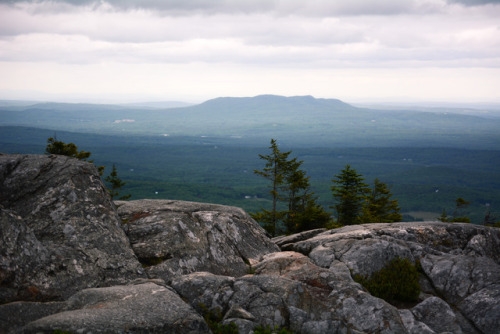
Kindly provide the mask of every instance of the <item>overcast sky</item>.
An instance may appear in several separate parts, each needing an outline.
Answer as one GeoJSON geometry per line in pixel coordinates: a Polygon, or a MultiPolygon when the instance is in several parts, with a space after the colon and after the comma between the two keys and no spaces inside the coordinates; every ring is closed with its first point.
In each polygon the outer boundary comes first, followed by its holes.
{"type": "Polygon", "coordinates": [[[163,100],[200,101],[221,96],[252,96],[260,94],[301,95],[342,99],[349,102],[369,101],[420,100],[500,102],[500,0],[137,0],[102,0],[0,1],[0,99],[35,99],[103,102],[163,100]]]}

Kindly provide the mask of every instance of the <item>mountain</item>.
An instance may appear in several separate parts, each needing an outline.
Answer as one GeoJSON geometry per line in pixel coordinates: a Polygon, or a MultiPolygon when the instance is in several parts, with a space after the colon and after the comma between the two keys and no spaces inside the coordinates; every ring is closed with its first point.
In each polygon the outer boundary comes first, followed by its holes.
{"type": "Polygon", "coordinates": [[[28,106],[0,106],[0,126],[24,126],[89,133],[160,136],[183,136],[232,138],[239,143],[264,144],[272,137],[295,146],[328,146],[359,147],[390,146],[429,146],[495,149],[500,141],[500,119],[490,119],[478,116],[436,112],[381,110],[355,107],[336,99],[318,99],[311,96],[286,97],[271,95],[235,98],[227,97],[213,99],[197,105],[179,108],[159,109],[113,105],[45,103],[28,106]]]}
{"type": "Polygon", "coordinates": [[[156,101],[152,102],[140,102],[121,104],[120,105],[127,107],[140,108],[161,109],[172,108],[176,108],[185,107],[193,105],[193,103],[189,103],[178,101],[156,101]]]}

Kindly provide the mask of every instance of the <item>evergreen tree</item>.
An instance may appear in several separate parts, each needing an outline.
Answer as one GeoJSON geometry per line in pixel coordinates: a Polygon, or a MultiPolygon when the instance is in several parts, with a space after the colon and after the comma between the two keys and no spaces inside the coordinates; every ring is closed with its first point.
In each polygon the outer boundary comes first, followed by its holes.
{"type": "Polygon", "coordinates": [[[310,190],[309,178],[304,171],[300,169],[303,161],[299,161],[295,158],[289,159],[291,151],[285,152],[280,152],[275,139],[271,139],[271,154],[258,156],[267,162],[263,171],[255,170],[256,174],[264,177],[272,182],[270,193],[272,197],[273,204],[271,210],[262,210],[254,214],[251,214],[254,219],[261,223],[266,230],[273,236],[277,235],[281,226],[284,226],[284,233],[294,233],[314,228],[325,227],[330,223],[330,215],[323,210],[315,201],[313,194],[310,190]],[[287,209],[282,205],[282,210],[278,210],[278,205],[280,202],[285,203],[287,209]]]}
{"type": "MultiPolygon", "coordinates": [[[[73,143],[69,143],[67,144],[61,141],[58,141],[56,136],[48,138],[45,153],[48,154],[62,155],[76,158],[80,160],[87,161],[91,154],[90,152],[82,151],[84,150],[78,151],[77,146],[73,143]]],[[[105,166],[98,166],[97,169],[101,176],[104,174],[105,166]]],[[[93,160],[88,160],[88,162],[93,163],[93,160]]]]}
{"type": "Polygon", "coordinates": [[[392,195],[387,185],[375,178],[373,188],[371,191],[366,197],[362,212],[360,219],[361,223],[382,223],[397,222],[402,220],[402,216],[400,213],[400,208],[397,200],[391,199],[392,195]]]}
{"type": "Polygon", "coordinates": [[[260,159],[265,160],[265,166],[262,171],[258,170],[254,170],[254,173],[263,177],[271,181],[272,183],[271,189],[269,192],[272,198],[272,207],[271,211],[266,210],[252,215],[253,218],[263,224],[263,226],[272,236],[276,236],[279,221],[285,216],[286,212],[278,211],[277,205],[280,198],[279,193],[280,190],[284,184],[292,166],[297,163],[296,158],[288,161],[288,157],[291,153],[291,151],[285,152],[280,152],[277,143],[275,139],[271,139],[270,146],[271,153],[267,155],[259,154],[260,159]]]}
{"type": "Polygon", "coordinates": [[[330,213],[326,212],[322,206],[317,203],[315,198],[310,194],[304,197],[301,203],[298,207],[295,213],[295,217],[294,226],[289,228],[289,233],[296,233],[304,231],[309,230],[320,228],[327,228],[332,227],[333,222],[330,213]]]}
{"type": "MultiPolygon", "coordinates": [[[[126,183],[121,180],[118,176],[115,164],[113,164],[112,171],[109,176],[107,176],[104,180],[110,184],[111,188],[108,188],[110,194],[112,199],[117,196],[119,196],[119,194],[118,190],[122,190],[121,189],[126,183]]],[[[130,195],[125,195],[118,198],[121,200],[126,200],[128,199],[132,196],[129,194],[130,195]]]]}
{"type": "Polygon", "coordinates": [[[61,141],[59,141],[55,138],[50,137],[47,141],[47,146],[45,150],[46,154],[52,154],[68,156],[76,158],[80,160],[86,161],[92,153],[81,150],[79,152],[77,146],[73,143],[69,143],[67,144],[61,141]]]}
{"type": "Polygon", "coordinates": [[[337,223],[344,225],[351,225],[360,223],[360,216],[366,196],[370,191],[367,184],[363,182],[364,178],[348,165],[331,181],[335,184],[331,188],[333,195],[336,204],[331,208],[335,209],[337,216],[337,223]]]}
{"type": "Polygon", "coordinates": [[[436,218],[440,221],[443,222],[448,222],[449,220],[448,216],[446,212],[447,211],[443,209],[442,213],[441,213],[440,217],[436,218]]]}
{"type": "Polygon", "coordinates": [[[298,169],[302,163],[302,161],[291,163],[289,173],[286,178],[286,182],[283,188],[286,195],[285,201],[286,200],[288,204],[288,212],[287,210],[284,223],[288,233],[293,233],[297,226],[297,218],[298,212],[303,204],[305,197],[310,186],[309,183],[309,177],[307,177],[304,171],[298,169]]]}
{"type": "Polygon", "coordinates": [[[451,217],[447,215],[445,210],[444,209],[441,215],[441,216],[437,218],[439,221],[444,222],[452,222],[471,223],[470,218],[464,215],[463,211],[470,203],[470,202],[463,199],[464,198],[459,197],[455,201],[456,206],[451,217]],[[461,216],[457,215],[461,214],[461,216]]]}
{"type": "Polygon", "coordinates": [[[456,206],[452,216],[451,222],[457,222],[470,223],[470,218],[465,216],[463,210],[469,206],[471,201],[467,201],[460,197],[455,200],[456,206]]]}

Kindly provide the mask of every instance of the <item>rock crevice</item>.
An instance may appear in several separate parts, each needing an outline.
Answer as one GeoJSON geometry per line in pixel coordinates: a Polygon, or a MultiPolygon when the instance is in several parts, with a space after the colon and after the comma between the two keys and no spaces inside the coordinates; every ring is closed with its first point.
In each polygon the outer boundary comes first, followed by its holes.
{"type": "Polygon", "coordinates": [[[49,333],[58,330],[80,333],[211,333],[204,316],[208,311],[219,315],[221,325],[235,323],[241,333],[251,333],[256,326],[285,327],[296,333],[492,333],[500,329],[500,229],[472,225],[435,222],[397,223],[349,226],[329,231],[322,229],[269,239],[263,229],[243,210],[222,205],[166,200],[111,201],[94,165],[71,158],[56,156],[0,155],[0,333],[49,333]],[[352,278],[354,274],[369,276],[396,258],[405,258],[421,267],[421,293],[416,303],[399,308],[373,296],[352,278]]]}

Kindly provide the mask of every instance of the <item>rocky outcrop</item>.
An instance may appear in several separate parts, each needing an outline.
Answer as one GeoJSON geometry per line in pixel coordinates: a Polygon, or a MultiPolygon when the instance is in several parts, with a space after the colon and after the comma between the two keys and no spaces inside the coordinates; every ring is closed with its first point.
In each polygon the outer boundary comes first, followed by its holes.
{"type": "Polygon", "coordinates": [[[136,278],[146,277],[145,273],[132,250],[113,205],[96,169],[93,164],[62,156],[20,155],[0,155],[0,204],[2,208],[0,216],[1,229],[0,233],[0,303],[17,300],[28,300],[41,301],[65,299],[85,288],[123,284],[136,278]]]}
{"type": "Polygon", "coordinates": [[[348,279],[348,272],[354,274],[369,275],[379,270],[387,263],[397,257],[407,258],[420,265],[422,272],[420,283],[422,288],[421,303],[400,313],[405,326],[409,332],[439,332],[490,333],[495,332],[500,325],[500,251],[500,230],[468,224],[455,224],[435,222],[417,222],[350,226],[318,234],[314,237],[290,242],[280,240],[282,249],[293,250],[306,255],[317,265],[335,272],[343,271],[348,279]]]}
{"type": "Polygon", "coordinates": [[[136,285],[116,286],[104,288],[86,289],[79,292],[67,300],[62,311],[39,319],[30,323],[22,329],[20,333],[50,333],[55,329],[60,329],[72,333],[194,333],[209,333],[209,329],[203,318],[177,295],[171,288],[151,283],[145,283],[136,285]]]}
{"type": "Polygon", "coordinates": [[[215,274],[233,276],[242,276],[267,253],[279,251],[278,247],[266,236],[264,230],[245,212],[238,208],[218,205],[190,202],[161,200],[116,201],[119,214],[123,222],[123,226],[129,238],[132,248],[150,277],[160,278],[169,283],[174,277],[199,271],[207,271],[215,274]]]}
{"type": "Polygon", "coordinates": [[[241,209],[219,205],[161,200],[143,200],[112,203],[92,164],[64,157],[0,155],[0,333],[52,333],[55,329],[77,333],[209,333],[208,323],[202,317],[208,313],[220,315],[220,324],[235,323],[241,333],[251,333],[256,326],[283,327],[297,333],[493,333],[500,329],[500,229],[472,225],[429,222],[381,224],[350,226],[333,230],[316,230],[270,240],[259,226],[241,209]],[[394,305],[373,296],[352,278],[355,274],[370,275],[397,257],[408,259],[419,267],[422,291],[416,303],[394,305]]]}

